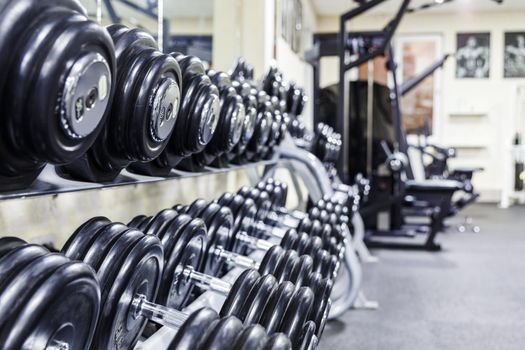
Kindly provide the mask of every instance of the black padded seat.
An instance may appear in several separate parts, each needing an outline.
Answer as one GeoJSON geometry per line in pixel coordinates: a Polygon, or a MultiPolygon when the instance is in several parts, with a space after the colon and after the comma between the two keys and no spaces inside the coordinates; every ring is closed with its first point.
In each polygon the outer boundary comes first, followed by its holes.
{"type": "Polygon", "coordinates": [[[407,191],[412,192],[414,191],[419,192],[444,192],[455,191],[463,189],[463,183],[454,180],[440,179],[429,179],[421,181],[415,180],[407,180],[405,184],[407,191]]]}

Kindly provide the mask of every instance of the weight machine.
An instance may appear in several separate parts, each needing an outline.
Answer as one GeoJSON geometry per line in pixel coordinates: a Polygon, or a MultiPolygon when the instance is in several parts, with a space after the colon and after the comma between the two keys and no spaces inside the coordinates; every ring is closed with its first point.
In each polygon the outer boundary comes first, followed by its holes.
{"type": "MultiPolygon", "coordinates": [[[[372,246],[411,249],[439,250],[440,246],[433,241],[437,233],[444,228],[443,221],[449,212],[452,195],[462,187],[458,181],[414,181],[412,172],[408,156],[408,145],[402,121],[399,99],[403,91],[407,92],[423,80],[424,76],[416,77],[400,88],[395,72],[396,66],[393,50],[390,44],[396,29],[409,7],[410,1],[406,0],[402,2],[396,14],[381,31],[348,32],[346,26],[349,21],[380,4],[385,1],[378,0],[365,2],[358,7],[342,15],[340,19],[340,34],[325,34],[316,36],[314,49],[308,53],[307,58],[314,68],[314,118],[317,123],[320,119],[319,61],[322,56],[339,56],[340,74],[337,92],[336,117],[331,124],[342,136],[342,155],[337,165],[339,173],[345,183],[352,183],[358,173],[370,178],[371,190],[361,207],[361,213],[367,229],[367,245],[372,246]],[[390,73],[392,89],[373,82],[372,60],[385,56],[386,68],[390,73]],[[347,72],[369,62],[368,81],[361,84],[348,83],[347,72]],[[426,234],[426,238],[422,245],[404,242],[387,242],[376,237],[415,237],[420,233],[426,234]],[[385,107],[382,112],[384,117],[377,126],[374,98],[378,97],[385,107]],[[361,106],[348,89],[353,86],[362,90],[356,93],[366,95],[366,107],[361,106]],[[366,112],[366,125],[359,119],[359,113],[364,107],[366,112]],[[425,217],[427,221],[407,222],[407,218],[420,218],[425,217]],[[378,128],[386,129],[386,134],[377,133],[378,128]],[[362,135],[352,139],[356,133],[362,135]],[[388,139],[384,135],[392,135],[388,139]]],[[[431,67],[424,73],[429,74],[443,64],[444,60],[431,67]]]]}

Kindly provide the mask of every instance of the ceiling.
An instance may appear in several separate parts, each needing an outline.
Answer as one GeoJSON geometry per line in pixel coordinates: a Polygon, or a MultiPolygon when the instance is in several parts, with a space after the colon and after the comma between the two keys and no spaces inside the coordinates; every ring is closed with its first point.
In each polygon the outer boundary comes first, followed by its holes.
{"type": "MultiPolygon", "coordinates": [[[[502,11],[525,10],[525,0],[503,0],[503,4],[498,4],[492,0],[454,0],[450,2],[419,12],[424,13],[432,12],[436,13],[440,12],[442,13],[458,11],[465,12],[488,11],[502,11]]],[[[202,17],[209,18],[213,16],[213,0],[198,0],[182,1],[164,0],[164,11],[166,17],[172,18],[191,17],[189,18],[202,17]]],[[[357,6],[354,0],[311,0],[315,8],[317,14],[321,16],[338,16],[347,11],[357,6]]],[[[388,14],[396,12],[402,0],[386,0],[383,4],[377,6],[369,13],[382,14],[388,14]]],[[[136,11],[130,10],[125,6],[120,5],[119,1],[113,0],[117,7],[122,11],[124,16],[133,14],[137,15],[136,11]]],[[[80,0],[91,12],[95,13],[95,0],[80,0]]],[[[432,2],[433,0],[412,0],[410,6],[415,7],[432,2]]],[[[157,0],[131,0],[137,4],[144,6],[149,2],[154,2],[157,0]]]]}
{"type": "MultiPolygon", "coordinates": [[[[192,18],[199,17],[204,17],[209,18],[213,16],[213,0],[197,0],[185,1],[164,0],[164,11],[165,17],[172,18],[177,18],[188,17],[192,18]]],[[[112,0],[115,8],[121,16],[125,17],[134,16],[141,16],[138,12],[125,5],[116,0],[112,0]]],[[[86,8],[91,15],[96,12],[96,0],[79,0],[86,8]]],[[[132,0],[130,1],[142,7],[147,7],[147,3],[156,3],[156,0],[132,0]]]]}
{"type": "MultiPolygon", "coordinates": [[[[525,10],[525,0],[503,0],[503,4],[498,4],[494,1],[490,0],[454,0],[454,1],[437,6],[430,9],[424,10],[424,12],[442,12],[442,13],[459,11],[463,12],[500,11],[525,10]]],[[[357,6],[353,0],[312,0],[317,14],[323,16],[337,16],[357,6]]],[[[399,7],[401,0],[386,0],[383,4],[379,5],[370,12],[372,13],[394,13],[399,7]]],[[[434,0],[412,0],[410,6],[415,7],[432,2],[434,0]]]]}

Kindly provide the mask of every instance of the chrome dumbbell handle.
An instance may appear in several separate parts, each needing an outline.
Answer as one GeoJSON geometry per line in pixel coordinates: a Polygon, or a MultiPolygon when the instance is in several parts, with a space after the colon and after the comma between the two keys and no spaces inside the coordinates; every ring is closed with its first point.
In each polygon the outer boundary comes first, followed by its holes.
{"type": "Polygon", "coordinates": [[[275,245],[276,244],[265,240],[254,237],[243,231],[237,233],[236,238],[239,241],[250,247],[250,248],[265,251],[269,250],[269,249],[275,245]]]}
{"type": "Polygon", "coordinates": [[[284,214],[282,215],[275,211],[270,211],[266,217],[265,222],[272,226],[276,226],[278,227],[290,229],[290,228],[294,229],[298,226],[301,219],[295,217],[288,214],[284,214]]]}
{"type": "Polygon", "coordinates": [[[134,318],[143,317],[162,325],[174,329],[179,329],[189,316],[181,311],[176,310],[148,301],[144,295],[137,294],[132,301],[132,310],[134,318]]]}
{"type": "Polygon", "coordinates": [[[227,264],[246,269],[259,269],[260,263],[250,258],[233,252],[227,251],[221,247],[217,247],[214,251],[215,255],[223,259],[227,264]]]}
{"type": "Polygon", "coordinates": [[[232,286],[231,284],[220,279],[197,271],[191,266],[180,266],[176,268],[173,284],[177,284],[183,281],[185,283],[192,283],[196,286],[201,289],[219,293],[219,294],[228,295],[229,291],[231,290],[232,286]]]}
{"type": "Polygon", "coordinates": [[[284,237],[287,230],[288,229],[286,229],[282,227],[269,225],[260,221],[259,221],[252,223],[252,228],[256,230],[257,232],[266,236],[267,237],[274,237],[280,239],[284,237]]]}

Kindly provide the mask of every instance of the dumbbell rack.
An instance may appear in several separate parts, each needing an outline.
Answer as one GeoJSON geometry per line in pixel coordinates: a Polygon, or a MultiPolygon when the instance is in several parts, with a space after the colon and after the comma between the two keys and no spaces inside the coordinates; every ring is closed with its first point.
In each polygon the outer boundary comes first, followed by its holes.
{"type": "Polygon", "coordinates": [[[162,177],[144,176],[131,173],[125,170],[113,182],[104,184],[84,182],[72,180],[58,176],[53,166],[46,166],[35,182],[29,188],[21,190],[0,193],[0,200],[23,198],[47,195],[55,195],[63,193],[75,192],[114,187],[121,186],[125,186],[173,180],[185,178],[224,173],[251,168],[256,168],[261,166],[270,167],[277,165],[279,154],[277,151],[270,160],[266,160],[240,165],[232,165],[227,168],[214,168],[208,167],[202,172],[187,172],[178,170],[174,170],[166,177],[162,177]]]}
{"type": "MultiPolygon", "coordinates": [[[[288,135],[285,140],[276,151],[272,159],[220,169],[206,168],[204,172],[194,173],[174,171],[167,177],[150,177],[137,175],[124,171],[114,182],[106,184],[95,184],[70,180],[58,176],[53,167],[46,167],[35,183],[28,189],[0,194],[0,201],[4,200],[43,196],[47,195],[51,198],[58,194],[77,192],[121,186],[128,186],[165,181],[175,181],[186,178],[225,173],[236,171],[245,171],[252,183],[272,176],[279,167],[288,168],[293,176],[300,177],[308,189],[309,194],[313,200],[318,200],[324,196],[337,196],[341,190],[334,190],[330,180],[319,160],[312,154],[296,146],[288,135]],[[261,175],[257,170],[260,166],[265,168],[261,175]]],[[[365,305],[369,304],[360,289],[361,281],[361,268],[352,243],[347,241],[347,247],[342,269],[350,276],[343,288],[345,292],[339,300],[333,301],[332,308],[329,318],[336,317],[358,303],[365,305]]],[[[135,349],[148,350],[165,349],[176,333],[166,327],[163,327],[154,334],[138,343],[135,349]]],[[[190,313],[204,306],[212,307],[218,311],[224,301],[224,297],[214,292],[205,292],[182,311],[190,313]]],[[[242,269],[232,269],[222,280],[232,283],[240,273],[242,269]]],[[[257,256],[261,252],[254,252],[250,257],[260,260],[257,256]]]]}
{"type": "MultiPolygon", "coordinates": [[[[163,181],[175,181],[186,178],[226,173],[234,171],[246,171],[252,178],[259,168],[264,167],[264,173],[268,173],[278,166],[280,155],[278,149],[271,159],[240,165],[231,165],[227,168],[207,168],[202,172],[188,172],[173,170],[168,177],[154,177],[137,175],[124,170],[113,183],[102,184],[77,181],[60,177],[53,166],[46,166],[36,181],[28,188],[21,190],[0,193],[0,201],[6,200],[46,196],[52,197],[60,194],[123,186],[133,187],[134,185],[152,183],[163,181]]],[[[177,332],[167,327],[163,327],[148,339],[141,341],[136,345],[135,349],[148,350],[166,349],[177,332]]],[[[210,292],[205,292],[183,310],[189,312],[208,306],[218,310],[224,301],[224,297],[216,293],[210,292]]],[[[232,270],[221,279],[227,282],[233,283],[238,275],[243,271],[238,268],[232,270]]],[[[261,252],[254,252],[250,257],[262,259],[256,256],[261,252]]]]}

